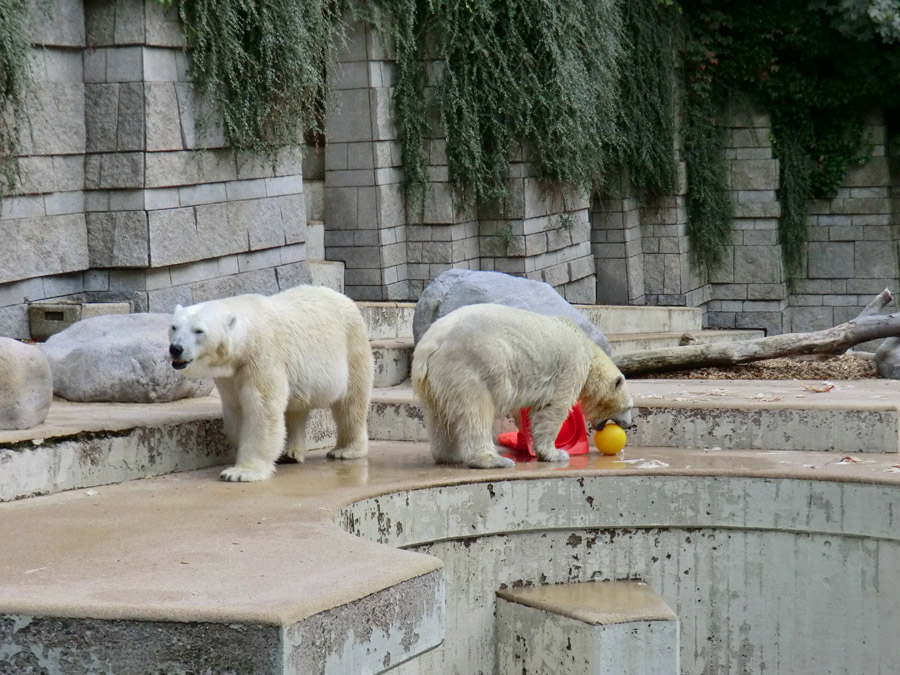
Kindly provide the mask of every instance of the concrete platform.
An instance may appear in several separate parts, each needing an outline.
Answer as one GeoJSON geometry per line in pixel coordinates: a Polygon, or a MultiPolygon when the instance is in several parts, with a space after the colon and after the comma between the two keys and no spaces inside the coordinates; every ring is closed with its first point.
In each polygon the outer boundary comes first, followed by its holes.
{"type": "MultiPolygon", "coordinates": [[[[636,427],[629,431],[628,447],[663,447],[825,451],[841,453],[897,453],[900,449],[900,382],[872,379],[838,382],[827,392],[817,393],[809,389],[823,386],[822,382],[770,381],[634,380],[629,383],[636,403],[636,427]]],[[[217,396],[156,404],[80,404],[55,399],[45,423],[27,431],[0,431],[0,501],[207,467],[228,462],[234,455],[221,433],[221,406],[217,396]]],[[[385,441],[427,441],[422,412],[409,385],[376,389],[369,416],[370,438],[385,441]]],[[[308,428],[311,449],[332,447],[336,435],[328,412],[315,411],[308,428]]]]}
{"type": "MultiPolygon", "coordinates": [[[[830,533],[830,538],[894,538],[890,513],[900,494],[900,475],[892,471],[892,458],[878,457],[863,463],[843,463],[829,454],[629,449],[619,459],[592,454],[571,459],[570,465],[527,463],[508,470],[481,471],[434,465],[424,444],[374,443],[369,458],[340,462],[316,453],[303,465],[282,465],[273,480],[246,485],[216,481],[217,468],[0,504],[0,590],[0,672],[146,673],[150,670],[274,673],[378,673],[445,642],[443,563],[436,556],[393,548],[450,538],[469,548],[473,537],[566,528],[622,528],[623,537],[637,527],[716,527],[830,533]]],[[[552,584],[566,569],[552,571],[546,558],[543,576],[552,584]]],[[[524,574],[506,562],[507,575],[524,574]]],[[[889,621],[869,621],[873,630],[889,621]]]]}

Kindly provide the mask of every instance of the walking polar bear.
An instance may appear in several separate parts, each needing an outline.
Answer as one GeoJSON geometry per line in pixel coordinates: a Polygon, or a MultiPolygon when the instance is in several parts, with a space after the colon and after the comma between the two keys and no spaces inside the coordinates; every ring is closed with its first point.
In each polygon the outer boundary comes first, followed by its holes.
{"type": "Polygon", "coordinates": [[[555,439],[572,406],[579,400],[585,415],[598,429],[609,419],[630,427],[633,402],[623,375],[604,352],[571,319],[541,315],[532,312],[494,304],[478,304],[459,308],[432,324],[415,347],[412,368],[412,385],[423,405],[434,458],[439,463],[462,462],[473,468],[496,468],[513,466],[512,460],[498,455],[491,430],[496,416],[529,406],[535,453],[542,461],[565,461],[569,454],[555,446],[555,439]]]}
{"type": "Polygon", "coordinates": [[[324,287],[299,286],[272,296],[244,295],[176,308],[171,323],[169,350],[173,367],[189,377],[214,377],[222,400],[224,432],[237,449],[236,465],[223,471],[219,478],[229,481],[258,481],[273,477],[276,460],[282,453],[302,463],[306,450],[306,425],[311,409],[330,407],[337,427],[337,443],[327,456],[342,459],[364,457],[368,450],[367,417],[373,382],[373,357],[362,315],[352,299],[324,287]]]}

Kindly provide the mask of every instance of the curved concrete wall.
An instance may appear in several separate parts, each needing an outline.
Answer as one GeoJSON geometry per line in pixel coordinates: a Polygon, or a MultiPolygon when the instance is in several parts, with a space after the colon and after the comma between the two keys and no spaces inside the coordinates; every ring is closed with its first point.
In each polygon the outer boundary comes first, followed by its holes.
{"type": "Polygon", "coordinates": [[[339,522],[351,533],[439,557],[445,564],[447,636],[442,647],[398,668],[397,673],[491,673],[495,669],[494,591],[508,586],[613,579],[645,580],[674,609],[681,619],[682,674],[713,675],[756,673],[835,674],[894,674],[900,653],[894,630],[900,614],[900,550],[893,519],[900,506],[898,487],[858,483],[743,477],[620,475],[478,483],[395,493],[359,502],[342,511],[339,522]]]}

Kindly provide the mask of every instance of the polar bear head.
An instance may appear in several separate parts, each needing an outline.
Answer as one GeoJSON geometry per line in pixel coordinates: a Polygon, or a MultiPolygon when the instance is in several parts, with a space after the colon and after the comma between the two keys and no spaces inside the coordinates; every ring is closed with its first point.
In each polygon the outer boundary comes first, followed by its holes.
{"type": "Polygon", "coordinates": [[[609,419],[625,428],[632,426],[631,410],[633,406],[633,400],[624,377],[609,357],[598,347],[596,351],[583,389],[579,397],[583,412],[595,429],[601,429],[609,419]]]}
{"type": "Polygon", "coordinates": [[[173,315],[169,331],[169,352],[173,369],[182,371],[187,377],[228,377],[234,374],[236,353],[235,347],[238,328],[238,318],[222,301],[210,301],[186,307],[177,306],[173,315]]]}

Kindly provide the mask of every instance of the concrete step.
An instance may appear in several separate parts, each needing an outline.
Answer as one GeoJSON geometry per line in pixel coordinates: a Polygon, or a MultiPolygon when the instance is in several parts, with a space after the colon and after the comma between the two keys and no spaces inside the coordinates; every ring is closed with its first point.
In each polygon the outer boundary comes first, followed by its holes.
{"type": "Polygon", "coordinates": [[[722,330],[717,329],[676,332],[612,333],[607,335],[611,345],[614,355],[629,352],[674,347],[685,344],[717,344],[734,342],[764,337],[765,333],[761,330],[722,330]]]}
{"type": "MultiPolygon", "coordinates": [[[[900,449],[900,412],[893,380],[863,380],[838,383],[835,388],[820,394],[805,388],[822,384],[793,381],[734,381],[632,380],[629,384],[635,399],[635,427],[629,431],[625,454],[639,448],[741,449],[857,453],[897,453],[900,449]]],[[[201,398],[148,405],[139,404],[73,403],[55,399],[45,424],[25,431],[0,431],[0,501],[133,480],[166,473],[181,472],[231,462],[234,454],[221,432],[221,403],[216,395],[201,398]]],[[[399,386],[378,388],[373,395],[368,424],[370,439],[381,441],[427,441],[421,408],[408,383],[399,386]]],[[[320,409],[312,414],[307,430],[310,449],[330,448],[335,442],[335,429],[329,413],[320,409]]]]}
{"type": "MultiPolygon", "coordinates": [[[[763,332],[756,330],[701,330],[689,332],[643,333],[613,334],[608,335],[614,355],[628,352],[677,346],[685,342],[686,336],[691,342],[713,344],[751,339],[763,336],[763,332]]],[[[409,377],[413,348],[412,337],[395,337],[397,338],[376,339],[371,342],[375,360],[375,387],[388,387],[400,384],[409,377]]]]}
{"type": "Polygon", "coordinates": [[[675,332],[698,331],[702,329],[702,309],[689,307],[653,306],[583,305],[574,305],[583,312],[591,322],[607,335],[626,333],[675,332]]]}
{"type": "MultiPolygon", "coordinates": [[[[681,335],[685,332],[702,332],[702,311],[697,308],[672,307],[576,305],[596,326],[608,336],[622,334],[668,333],[681,335]]],[[[412,326],[415,304],[411,302],[373,302],[359,301],[358,305],[362,311],[371,339],[412,338],[412,326]]]]}
{"type": "Polygon", "coordinates": [[[597,581],[524,587],[498,591],[496,608],[497,664],[499,675],[515,675],[526,672],[548,672],[572,675],[677,675],[680,671],[679,621],[677,615],[647,584],[634,581],[597,581]],[[549,648],[548,639],[557,644],[557,648],[549,648]]]}

